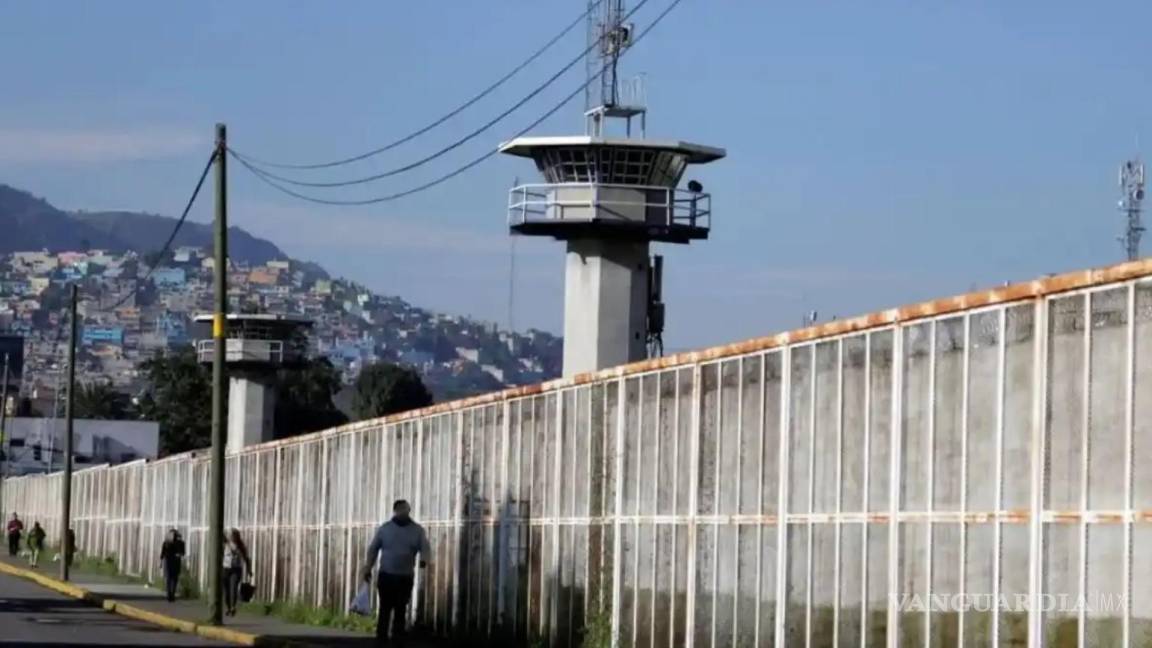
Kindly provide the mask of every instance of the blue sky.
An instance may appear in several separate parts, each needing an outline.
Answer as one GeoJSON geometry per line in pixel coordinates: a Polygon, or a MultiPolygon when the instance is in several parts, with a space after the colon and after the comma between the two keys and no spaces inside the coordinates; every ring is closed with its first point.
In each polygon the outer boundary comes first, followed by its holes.
{"type": "MultiPolygon", "coordinates": [[[[667,249],[668,347],[681,350],[794,328],[808,310],[841,317],[1014,280],[1121,260],[1116,166],[1152,139],[1151,2],[789,2],[685,0],[627,59],[623,69],[648,77],[651,137],[672,137],[728,148],[728,159],[690,172],[713,193],[715,216],[711,240],[667,249]]],[[[355,153],[419,127],[492,81],[582,11],[583,0],[462,2],[23,2],[0,0],[0,182],[24,187],[64,208],[121,208],[173,214],[181,207],[209,150],[214,122],[226,121],[234,148],[268,159],[309,162],[355,153]]],[[[231,169],[232,222],[373,288],[436,309],[507,321],[510,246],[505,227],[506,188],[536,175],[529,161],[498,158],[431,192],[385,205],[355,208],[315,207],[275,193],[234,164],[231,169]]],[[[516,325],[561,329],[563,253],[559,243],[522,238],[517,241],[516,325]]],[[[488,120],[583,48],[582,29],[560,47],[445,129],[356,168],[364,174],[407,162],[488,120]]],[[[542,96],[470,146],[416,173],[332,196],[357,197],[405,189],[474,157],[538,116],[583,80],[580,66],[542,96]]],[[[537,134],[569,134],[581,131],[580,105],[573,104],[539,128],[537,134]]],[[[652,0],[634,19],[644,26],[668,0],[652,0]]],[[[202,199],[194,218],[208,221],[210,201],[202,199]]]]}

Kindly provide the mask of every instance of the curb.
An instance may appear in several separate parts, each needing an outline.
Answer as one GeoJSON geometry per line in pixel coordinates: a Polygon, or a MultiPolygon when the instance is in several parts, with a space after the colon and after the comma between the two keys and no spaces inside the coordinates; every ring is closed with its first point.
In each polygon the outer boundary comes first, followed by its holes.
{"type": "Polygon", "coordinates": [[[37,572],[16,567],[0,561],[0,572],[34,582],[44,587],[67,596],[90,603],[105,610],[125,617],[159,626],[172,631],[248,646],[270,646],[288,648],[302,648],[308,644],[248,633],[217,626],[206,625],[157,613],[100,595],[80,587],[46,576],[37,572]]]}

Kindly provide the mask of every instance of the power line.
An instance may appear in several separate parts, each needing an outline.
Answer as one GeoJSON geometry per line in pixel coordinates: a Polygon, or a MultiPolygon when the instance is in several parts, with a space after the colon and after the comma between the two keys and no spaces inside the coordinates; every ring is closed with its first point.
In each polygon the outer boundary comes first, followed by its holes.
{"type": "Polygon", "coordinates": [[[603,0],[596,0],[588,6],[585,12],[569,24],[565,28],[508,73],[461,105],[425,126],[401,138],[362,154],[324,163],[302,164],[291,164],[268,162],[252,156],[244,156],[252,163],[272,168],[307,170],[329,168],[363,160],[398,147],[426,133],[459,114],[493,92],[518,73],[536,60],[584,20],[603,0]]]}
{"type": "MultiPolygon", "coordinates": [[[[430,189],[451,179],[477,166],[498,153],[498,149],[491,150],[460,167],[435,179],[407,190],[377,197],[359,200],[338,200],[319,198],[300,193],[278,183],[275,177],[251,164],[229,148],[228,153],[263,182],[285,194],[307,202],[325,205],[348,206],[361,206],[388,202],[430,189]]],[[[523,136],[557,112],[583,91],[603,74],[608,66],[604,65],[599,73],[585,81],[578,88],[525,128],[514,134],[511,139],[523,136]]],[[[641,32],[634,39],[632,45],[636,45],[672,11],[683,0],[674,0],[641,32]]]]}
{"type": "Polygon", "coordinates": [[[155,263],[150,264],[145,276],[136,282],[135,288],[110,307],[109,310],[115,310],[127,302],[129,298],[135,296],[141,285],[146,284],[163,257],[167,254],[179,231],[186,220],[197,197],[216,158],[217,153],[214,149],[207,162],[189,200],[158,255],[155,263]]]}
{"type": "MultiPolygon", "coordinates": [[[[546,89],[588,55],[599,44],[599,40],[589,46],[543,83],[510,107],[478,128],[435,152],[416,161],[387,171],[351,180],[322,182],[301,181],[264,170],[264,174],[271,179],[296,186],[318,188],[334,188],[366,183],[398,175],[418,168],[460,147],[484,133],[530,101],[546,89]]],[[[240,152],[232,151],[234,157],[242,159],[252,165],[259,166],[254,160],[240,152]]],[[[624,21],[646,4],[650,0],[642,0],[624,17],[624,21]]]]}

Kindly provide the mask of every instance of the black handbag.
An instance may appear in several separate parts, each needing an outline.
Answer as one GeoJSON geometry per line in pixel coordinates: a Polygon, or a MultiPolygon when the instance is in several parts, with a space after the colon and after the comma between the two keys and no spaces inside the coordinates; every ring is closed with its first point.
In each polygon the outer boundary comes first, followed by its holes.
{"type": "Polygon", "coordinates": [[[242,602],[249,602],[253,599],[255,591],[255,586],[249,582],[241,582],[239,589],[239,597],[242,602]]]}

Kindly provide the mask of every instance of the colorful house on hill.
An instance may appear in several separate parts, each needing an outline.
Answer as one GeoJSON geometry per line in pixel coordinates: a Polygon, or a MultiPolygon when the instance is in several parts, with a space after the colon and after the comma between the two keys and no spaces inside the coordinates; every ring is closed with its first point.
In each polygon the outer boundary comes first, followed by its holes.
{"type": "Polygon", "coordinates": [[[187,279],[185,268],[166,268],[158,268],[153,272],[152,279],[156,286],[178,287],[184,285],[187,279]]]}
{"type": "Polygon", "coordinates": [[[120,345],[123,343],[124,333],[123,327],[117,326],[84,326],[81,338],[82,344],[86,346],[90,346],[94,344],[109,344],[120,345]]]}

